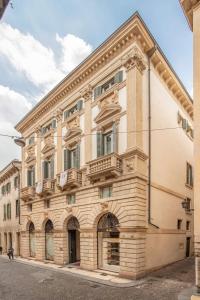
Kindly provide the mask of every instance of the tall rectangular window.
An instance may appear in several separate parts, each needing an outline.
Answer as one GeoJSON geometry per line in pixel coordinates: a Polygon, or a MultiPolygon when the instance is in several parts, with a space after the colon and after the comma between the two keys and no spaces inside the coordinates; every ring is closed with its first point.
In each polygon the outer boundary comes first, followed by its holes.
{"type": "Polygon", "coordinates": [[[4,215],[3,220],[5,221],[7,218],[7,207],[5,203],[4,206],[4,215]]]}
{"type": "Polygon", "coordinates": [[[34,186],[35,184],[35,167],[34,166],[30,167],[27,171],[27,186],[34,186]]]}
{"type": "Polygon", "coordinates": [[[19,186],[19,176],[16,176],[14,179],[14,187],[16,190],[19,186]]]}
{"type": "Polygon", "coordinates": [[[47,160],[43,162],[43,178],[46,179],[53,179],[54,177],[54,159],[53,157],[49,160],[47,160]]]}
{"type": "Polygon", "coordinates": [[[67,195],[67,203],[70,204],[75,204],[76,200],[75,194],[69,194],[71,195],[67,195]]]}
{"type": "Polygon", "coordinates": [[[19,217],[20,213],[20,208],[19,201],[17,198],[16,203],[16,217],[19,217]]]}
{"type": "Polygon", "coordinates": [[[97,157],[98,157],[109,154],[114,152],[117,153],[118,151],[118,132],[116,124],[114,123],[111,129],[111,131],[107,132],[97,132],[97,157]]]}
{"type": "Polygon", "coordinates": [[[7,206],[7,219],[10,220],[11,218],[11,203],[8,203],[7,206]]]}
{"type": "Polygon", "coordinates": [[[64,152],[64,170],[69,170],[67,169],[74,168],[79,169],[80,167],[80,145],[78,144],[73,150],[65,149],[64,152]]]}
{"type": "Polygon", "coordinates": [[[192,187],[193,185],[193,172],[192,165],[190,165],[187,161],[186,170],[186,184],[192,187]]]}

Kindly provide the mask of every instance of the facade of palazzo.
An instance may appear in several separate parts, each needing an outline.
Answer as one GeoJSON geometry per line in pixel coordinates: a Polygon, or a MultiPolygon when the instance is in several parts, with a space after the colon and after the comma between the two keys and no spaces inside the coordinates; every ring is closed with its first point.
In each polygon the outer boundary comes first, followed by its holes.
{"type": "Polygon", "coordinates": [[[14,254],[20,256],[20,193],[20,180],[21,162],[17,160],[13,160],[2,170],[0,172],[0,245],[2,248],[2,253],[6,254],[11,245],[14,249],[14,254]]]}
{"type": "Polygon", "coordinates": [[[192,157],[193,147],[193,105],[190,97],[147,28],[140,16],[136,13],[116,31],[82,63],[48,94],[15,126],[22,136],[22,146],[21,205],[21,253],[22,257],[45,261],[52,261],[57,264],[74,264],[88,270],[101,269],[116,272],[125,277],[139,278],[149,271],[189,256],[193,253],[193,161],[192,157]]]}
{"type": "Polygon", "coordinates": [[[196,284],[200,294],[200,184],[199,186],[200,178],[200,125],[199,127],[200,119],[200,58],[200,0],[180,0],[181,4],[189,25],[193,33],[193,64],[194,74],[193,78],[194,100],[194,125],[195,129],[194,146],[194,168],[195,172],[194,185],[194,243],[195,247],[196,280],[196,284]]]}

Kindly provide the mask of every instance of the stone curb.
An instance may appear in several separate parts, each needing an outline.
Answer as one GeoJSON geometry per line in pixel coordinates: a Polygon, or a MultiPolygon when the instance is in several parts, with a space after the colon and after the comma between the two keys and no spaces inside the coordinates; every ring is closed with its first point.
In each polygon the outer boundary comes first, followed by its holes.
{"type": "MultiPolygon", "coordinates": [[[[59,265],[57,270],[56,268],[55,268],[50,265],[40,264],[35,264],[30,261],[26,261],[15,258],[14,261],[16,263],[20,263],[31,266],[37,268],[50,270],[56,272],[67,275],[72,275],[72,276],[81,278],[88,281],[93,282],[104,285],[109,286],[120,288],[126,288],[138,286],[142,284],[147,281],[149,280],[147,279],[137,280],[133,280],[129,283],[117,283],[106,280],[101,279],[93,277],[94,276],[89,276],[79,273],[75,273],[71,272],[66,269],[64,270],[59,268],[59,265]]],[[[0,258],[9,261],[7,257],[2,255],[0,258]]],[[[13,261],[9,262],[12,263],[12,262],[13,261]]]]}

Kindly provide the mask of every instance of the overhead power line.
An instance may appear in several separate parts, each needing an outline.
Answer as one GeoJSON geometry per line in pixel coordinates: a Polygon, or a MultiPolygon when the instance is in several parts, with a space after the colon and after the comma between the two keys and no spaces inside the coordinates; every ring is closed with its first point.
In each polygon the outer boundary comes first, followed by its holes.
{"type": "MultiPolygon", "coordinates": [[[[163,128],[157,128],[151,129],[151,132],[162,131],[173,130],[182,129],[182,127],[167,127],[163,128]]],[[[148,132],[150,130],[146,129],[142,129],[144,130],[130,131],[118,131],[117,134],[126,134],[131,133],[135,134],[144,132],[148,132]]],[[[20,139],[21,137],[19,136],[6,134],[0,133],[0,137],[6,137],[14,139],[17,138],[15,139],[20,139]]],[[[84,134],[84,136],[95,135],[97,134],[95,133],[87,133],[89,134],[84,134]]],[[[62,136],[56,135],[53,136],[56,137],[65,137],[65,135],[60,135],[62,136]]],[[[34,138],[43,138],[43,134],[42,136],[37,136],[34,138]]]]}

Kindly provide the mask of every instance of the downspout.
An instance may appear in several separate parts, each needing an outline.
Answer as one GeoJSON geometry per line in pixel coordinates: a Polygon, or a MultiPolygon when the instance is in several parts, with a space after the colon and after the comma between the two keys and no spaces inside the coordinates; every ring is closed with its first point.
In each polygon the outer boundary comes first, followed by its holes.
{"type": "Polygon", "coordinates": [[[149,161],[148,170],[148,224],[149,224],[157,228],[159,228],[159,227],[151,222],[151,57],[153,56],[157,49],[157,47],[155,44],[151,49],[147,51],[148,61],[148,156],[149,158],[148,163],[149,161]]]}

